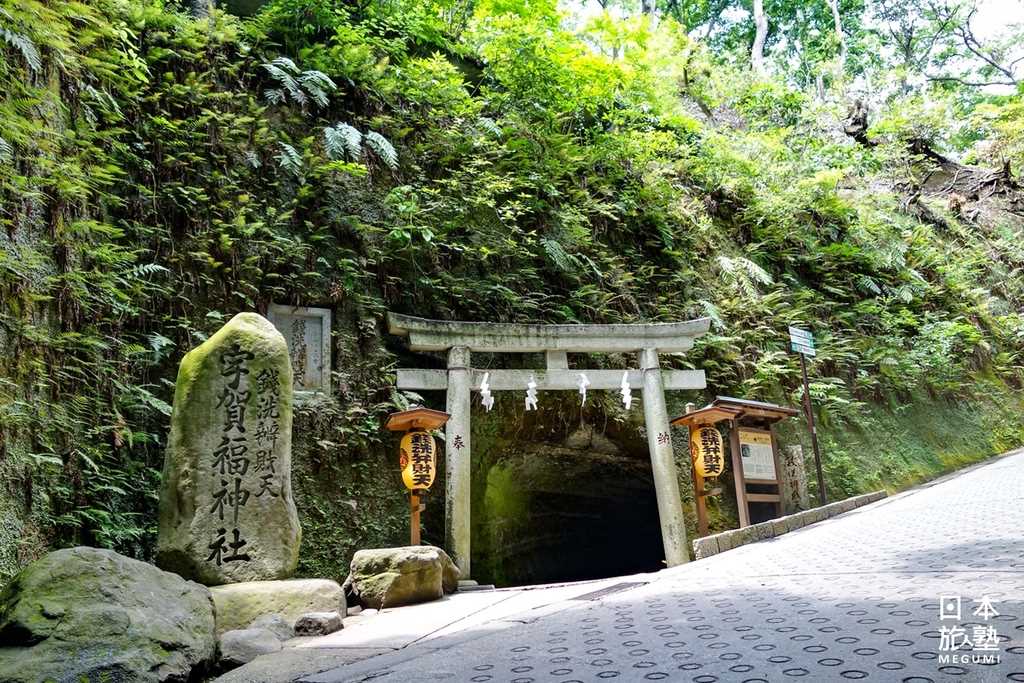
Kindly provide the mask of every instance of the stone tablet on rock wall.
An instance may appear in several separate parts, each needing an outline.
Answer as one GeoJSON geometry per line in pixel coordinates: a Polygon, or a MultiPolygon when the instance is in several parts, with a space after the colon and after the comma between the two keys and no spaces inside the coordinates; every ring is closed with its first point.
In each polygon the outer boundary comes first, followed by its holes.
{"type": "Polygon", "coordinates": [[[287,578],[296,568],[301,534],[290,484],[292,407],[292,374],[285,340],[269,321],[254,313],[240,313],[183,359],[179,367],[161,489],[157,565],[208,585],[287,578]]]}

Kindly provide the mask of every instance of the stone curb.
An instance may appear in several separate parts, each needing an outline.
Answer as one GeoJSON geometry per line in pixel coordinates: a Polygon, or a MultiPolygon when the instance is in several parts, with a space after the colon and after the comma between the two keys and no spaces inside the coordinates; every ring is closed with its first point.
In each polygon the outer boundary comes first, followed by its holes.
{"type": "Polygon", "coordinates": [[[887,491],[879,490],[772,520],[743,528],[728,531],[694,540],[692,544],[696,559],[703,559],[740,546],[781,535],[786,533],[838,515],[887,497],[887,491]]]}

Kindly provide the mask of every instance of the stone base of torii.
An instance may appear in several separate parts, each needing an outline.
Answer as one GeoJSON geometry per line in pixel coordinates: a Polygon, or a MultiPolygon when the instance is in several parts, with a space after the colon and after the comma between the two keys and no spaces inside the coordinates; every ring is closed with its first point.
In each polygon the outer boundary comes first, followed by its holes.
{"type": "Polygon", "coordinates": [[[664,390],[699,390],[707,386],[703,370],[661,370],[658,354],[684,352],[692,348],[695,339],[709,330],[709,319],[670,323],[594,325],[545,325],[442,321],[389,313],[389,332],[408,337],[410,350],[447,352],[448,370],[397,369],[397,388],[411,390],[446,390],[446,411],[451,415],[445,427],[446,455],[445,546],[467,579],[471,574],[471,467],[471,393],[479,390],[486,371],[490,389],[524,391],[531,379],[539,390],[577,390],[581,372],[587,376],[589,389],[619,389],[623,378],[623,370],[568,369],[567,353],[637,353],[638,369],[625,370],[629,388],[641,391],[656,498],[667,566],[688,562],[687,540],[664,390]],[[496,353],[546,353],[546,368],[534,370],[473,369],[471,361],[473,352],[496,353]]]}

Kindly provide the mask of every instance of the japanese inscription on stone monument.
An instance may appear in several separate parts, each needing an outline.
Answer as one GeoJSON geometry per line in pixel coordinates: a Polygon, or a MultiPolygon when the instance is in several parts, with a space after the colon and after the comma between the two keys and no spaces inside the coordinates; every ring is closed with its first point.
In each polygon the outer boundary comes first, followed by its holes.
{"type": "Polygon", "coordinates": [[[216,538],[208,547],[212,551],[206,561],[213,561],[219,566],[222,562],[249,561],[250,556],[240,550],[248,543],[241,536],[239,526],[239,510],[247,504],[250,493],[244,480],[250,465],[248,436],[245,431],[245,411],[249,396],[248,385],[249,370],[246,363],[254,358],[253,353],[242,350],[237,342],[220,353],[221,377],[226,378],[217,407],[223,410],[223,425],[220,443],[213,454],[212,468],[214,477],[219,483],[215,487],[211,512],[218,515],[220,522],[224,522],[227,509],[232,538],[227,544],[231,552],[225,553],[225,539],[226,527],[217,528],[216,538]]]}
{"type": "Polygon", "coordinates": [[[330,351],[331,313],[329,309],[271,304],[268,309],[268,318],[285,338],[294,378],[294,391],[300,396],[316,393],[330,393],[330,351]]]}
{"type": "Polygon", "coordinates": [[[251,312],[237,315],[209,340],[186,355],[179,371],[161,493],[157,562],[160,566],[210,585],[240,581],[285,578],[295,570],[300,532],[290,486],[291,410],[292,377],[285,339],[268,321],[251,312]]]}

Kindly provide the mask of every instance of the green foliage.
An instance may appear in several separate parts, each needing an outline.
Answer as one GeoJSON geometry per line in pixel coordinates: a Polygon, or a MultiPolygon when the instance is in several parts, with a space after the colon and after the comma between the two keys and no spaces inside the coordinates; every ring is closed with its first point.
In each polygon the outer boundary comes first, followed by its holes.
{"type": "MultiPolygon", "coordinates": [[[[880,489],[895,491],[1017,447],[1024,436],[1024,422],[1021,418],[1019,393],[999,384],[982,380],[977,388],[980,395],[968,403],[917,395],[907,402],[890,405],[873,404],[865,406],[856,422],[826,432],[821,444],[826,485],[831,500],[880,489]]],[[[801,443],[806,460],[809,487],[814,498],[817,491],[809,440],[801,426],[792,423],[782,427],[781,437],[788,442],[801,443]]]]}
{"type": "Polygon", "coordinates": [[[359,159],[362,154],[362,134],[352,126],[344,123],[339,123],[334,126],[330,126],[324,129],[325,145],[328,156],[333,159],[343,159],[347,157],[353,159],[359,159]]]}
{"type": "Polygon", "coordinates": [[[370,131],[364,137],[365,142],[367,147],[373,151],[380,160],[392,170],[397,170],[398,166],[398,156],[397,152],[390,142],[382,135],[374,131],[370,131]]]}

